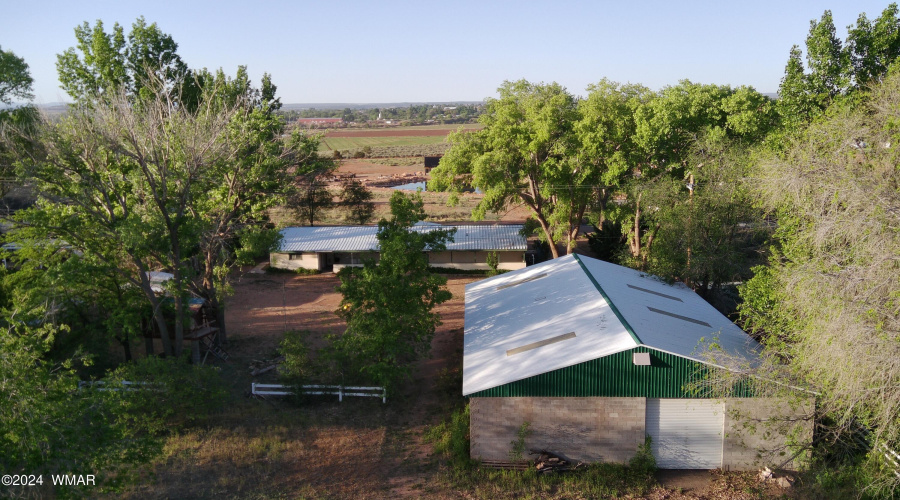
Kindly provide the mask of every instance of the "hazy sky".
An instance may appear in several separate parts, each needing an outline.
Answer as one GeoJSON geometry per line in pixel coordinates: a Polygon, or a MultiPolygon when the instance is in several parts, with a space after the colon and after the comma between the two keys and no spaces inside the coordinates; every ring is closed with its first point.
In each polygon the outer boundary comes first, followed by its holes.
{"type": "Polygon", "coordinates": [[[75,44],[74,26],[102,19],[108,32],[116,21],[128,29],[141,14],[175,39],[183,59],[191,67],[224,68],[230,75],[243,63],[256,83],[263,72],[271,73],[283,102],[383,102],[479,100],[492,95],[503,80],[557,81],[577,95],[589,84],[605,77],[616,81],[641,83],[655,89],[686,79],[704,83],[750,85],[762,92],[776,92],[792,44],[803,45],[811,20],[831,8],[840,38],[861,12],[875,19],[889,3],[865,0],[843,1],[630,1],[428,1],[206,1],[2,1],[0,5],[0,47],[26,59],[34,79],[35,102],[44,103],[69,100],[57,82],[56,55],[75,44]]]}

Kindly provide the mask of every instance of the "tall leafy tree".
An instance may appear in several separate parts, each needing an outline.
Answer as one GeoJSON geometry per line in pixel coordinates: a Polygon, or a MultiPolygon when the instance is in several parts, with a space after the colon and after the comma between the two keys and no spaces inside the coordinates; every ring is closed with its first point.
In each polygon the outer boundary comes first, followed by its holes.
{"type": "MultiPolygon", "coordinates": [[[[10,108],[0,109],[0,135],[5,136],[6,140],[0,140],[0,171],[4,177],[11,177],[15,155],[15,150],[32,148],[30,137],[32,129],[38,120],[38,112],[32,105],[21,105],[10,108]]],[[[5,51],[0,48],[0,103],[9,105],[18,100],[27,101],[32,99],[32,86],[33,82],[27,63],[11,51],[5,51]]],[[[0,197],[5,196],[11,187],[10,183],[3,181],[0,185],[0,197]]]]}
{"type": "Polygon", "coordinates": [[[160,313],[163,303],[151,286],[147,272],[162,268],[174,273],[171,289],[176,311],[184,311],[189,290],[193,289],[214,302],[222,298],[224,276],[233,260],[235,239],[242,228],[261,222],[266,207],[278,201],[278,191],[287,184],[288,169],[305,159],[297,146],[304,138],[281,139],[282,122],[260,106],[250,106],[240,97],[231,104],[216,99],[228,90],[211,84],[196,111],[179,105],[164,82],[157,80],[150,98],[134,104],[122,90],[90,105],[75,107],[59,125],[47,124],[41,137],[45,150],[25,164],[22,174],[37,184],[42,198],[39,206],[20,215],[25,224],[61,238],[83,253],[96,255],[113,265],[122,278],[140,288],[151,305],[166,353],[178,354],[185,329],[183,314],[175,314],[174,344],[169,342],[169,327],[160,313]]]}
{"type": "Polygon", "coordinates": [[[348,211],[345,219],[348,223],[355,224],[366,224],[372,219],[375,207],[372,193],[363,183],[355,179],[351,179],[343,183],[340,195],[340,203],[348,211]]]}
{"type": "Polygon", "coordinates": [[[632,265],[643,269],[647,266],[659,231],[664,229],[661,219],[666,213],[665,208],[691,199],[692,192],[684,186],[697,182],[700,178],[691,179],[703,162],[696,154],[708,145],[733,143],[740,148],[761,141],[777,123],[775,109],[770,100],[750,87],[733,88],[726,86],[696,84],[686,80],[675,86],[665,88],[635,110],[636,131],[634,140],[640,151],[635,168],[639,174],[626,185],[627,203],[617,207],[615,217],[627,234],[632,265]]]}
{"type": "Polygon", "coordinates": [[[802,59],[802,52],[797,45],[792,47],[787,65],[779,87],[779,93],[778,108],[783,121],[788,128],[796,128],[808,122],[821,111],[819,106],[809,90],[809,86],[802,59]]]}
{"type": "MultiPolygon", "coordinates": [[[[142,230],[157,237],[153,242],[111,245],[103,251],[124,251],[122,259],[108,254],[105,259],[120,270],[122,261],[141,271],[163,267],[173,273],[175,309],[181,311],[188,291],[207,299],[217,319],[221,340],[227,339],[223,297],[229,292],[227,272],[243,252],[241,245],[273,240],[266,235],[267,208],[284,201],[285,188],[291,185],[289,169],[299,176],[316,169],[319,161],[316,138],[297,135],[285,137],[283,120],[275,113],[281,106],[269,74],[264,74],[261,88],[254,88],[243,65],[232,78],[222,70],[189,72],[177,52],[177,44],[156,26],[139,17],[126,38],[120,25],[107,35],[100,21],[93,29],[86,23],[75,30],[79,45],[58,56],[58,67],[63,87],[79,102],[71,120],[43,138],[53,160],[44,163],[35,155],[34,165],[52,165],[65,170],[72,154],[89,157],[97,179],[109,168],[119,172],[120,180],[96,188],[107,193],[100,197],[101,213],[111,214],[104,223],[113,241],[123,238],[126,224],[120,219],[138,218],[147,226],[142,230]],[[93,131],[93,142],[76,128],[93,131]],[[105,164],[102,151],[106,151],[115,165],[105,164]],[[63,157],[53,155],[63,149],[63,157]]],[[[39,180],[67,192],[54,201],[78,205],[71,200],[81,196],[71,192],[71,178],[34,167],[27,175],[45,175],[39,180]]],[[[161,306],[147,287],[149,283],[140,284],[156,313],[158,329],[167,331],[159,313],[161,306]]],[[[181,313],[175,317],[176,340],[181,337],[184,327],[181,313]]],[[[180,350],[180,340],[170,346],[166,335],[162,336],[166,353],[180,350]]],[[[91,193],[82,193],[84,205],[92,203],[91,193]]]]}
{"type": "Polygon", "coordinates": [[[779,106],[784,121],[790,130],[796,130],[806,125],[825,110],[835,99],[842,99],[881,80],[900,54],[900,12],[896,3],[891,3],[874,22],[863,13],[859,15],[855,25],[848,26],[848,35],[843,43],[837,35],[831,12],[826,10],[820,19],[810,21],[810,28],[806,41],[806,54],[807,64],[805,70],[801,60],[803,52],[796,46],[792,47],[779,91],[779,106]]]}
{"type": "Polygon", "coordinates": [[[847,40],[845,46],[850,55],[850,61],[856,86],[865,87],[880,80],[887,72],[890,66],[900,54],[900,11],[896,3],[891,3],[874,22],[870,21],[864,13],[860,14],[855,26],[849,26],[847,40]]]}
{"type": "Polygon", "coordinates": [[[21,100],[30,100],[33,96],[31,92],[33,80],[30,74],[28,65],[23,59],[17,56],[11,51],[4,51],[0,46],[0,103],[11,104],[14,99],[21,100]]]}
{"type": "Polygon", "coordinates": [[[220,340],[225,341],[227,337],[223,298],[229,290],[227,274],[241,252],[249,243],[273,239],[264,235],[274,231],[267,228],[267,209],[284,202],[292,178],[287,166],[293,169],[293,176],[302,176],[321,168],[317,138],[296,134],[283,138],[284,122],[275,112],[280,106],[270,77],[264,73],[261,89],[254,88],[247,77],[246,68],[241,65],[233,79],[219,69],[214,76],[207,72],[199,72],[203,90],[201,102],[225,113],[235,111],[225,133],[225,139],[231,146],[232,152],[229,158],[212,166],[205,175],[217,181],[207,186],[207,196],[197,197],[195,212],[202,220],[198,252],[202,258],[193,260],[191,285],[194,292],[207,300],[216,317],[220,340]]]}
{"type": "MultiPolygon", "coordinates": [[[[207,172],[230,157],[224,137],[233,113],[209,108],[199,113],[192,113],[168,100],[162,88],[158,98],[139,107],[131,106],[122,90],[90,106],[75,107],[58,126],[48,125],[41,138],[46,150],[44,157],[35,157],[23,173],[39,187],[42,200],[39,207],[22,213],[21,220],[26,226],[42,226],[48,234],[57,234],[81,251],[105,255],[109,262],[128,261],[132,266],[118,268],[122,276],[144,291],[154,310],[160,312],[162,303],[150,284],[148,272],[162,265],[175,274],[173,291],[176,310],[181,310],[186,297],[185,262],[190,256],[200,229],[198,220],[192,216],[193,200],[209,188],[207,172]]],[[[184,333],[183,315],[176,314],[174,345],[169,344],[168,328],[162,314],[156,314],[157,323],[166,353],[179,354],[184,333]]]]}
{"type": "Polygon", "coordinates": [[[321,175],[317,173],[311,173],[299,179],[296,188],[288,203],[293,207],[297,217],[313,226],[316,220],[320,219],[324,211],[334,207],[333,195],[329,190],[321,175]]]}
{"type": "Polygon", "coordinates": [[[469,186],[478,188],[485,194],[472,215],[478,221],[489,211],[500,211],[515,203],[521,203],[529,208],[555,258],[560,255],[557,246],[561,233],[577,236],[577,227],[560,224],[561,220],[573,221],[583,209],[585,196],[573,196],[568,188],[581,183],[583,171],[573,160],[571,153],[575,145],[573,125],[577,116],[577,107],[574,97],[558,84],[536,84],[522,80],[514,82],[506,82],[498,89],[499,99],[488,99],[485,113],[478,119],[485,127],[478,132],[458,132],[449,138],[453,146],[431,173],[430,190],[459,190],[469,186]]]}
{"type": "Polygon", "coordinates": [[[337,313],[347,321],[347,331],[336,340],[333,347],[344,373],[363,382],[382,384],[390,389],[411,373],[412,362],[427,354],[435,329],[440,323],[440,318],[434,307],[450,299],[452,295],[445,288],[446,278],[431,273],[426,250],[439,251],[444,249],[447,242],[452,240],[452,230],[416,231],[414,225],[425,218],[424,204],[419,193],[407,196],[396,190],[390,200],[392,218],[379,221],[378,238],[380,249],[380,259],[378,263],[369,259],[362,268],[345,268],[339,274],[341,281],[338,291],[344,296],[337,313]]]}
{"type": "Polygon", "coordinates": [[[648,190],[648,197],[658,209],[650,218],[659,226],[652,252],[645,267],[654,274],[672,280],[678,280],[695,289],[698,294],[711,301],[724,283],[745,280],[751,276],[750,266],[763,238],[753,228],[753,223],[762,219],[762,214],[754,205],[749,186],[744,180],[750,176],[748,147],[734,141],[710,135],[692,146],[690,162],[693,166],[684,179],[673,178],[657,181],[656,190],[648,190]]]}
{"type": "MultiPolygon", "coordinates": [[[[608,204],[612,195],[630,175],[634,166],[640,162],[640,152],[635,142],[636,126],[633,112],[651,96],[650,90],[640,85],[623,85],[604,79],[587,87],[588,96],[578,102],[579,116],[574,126],[577,148],[575,152],[577,164],[581,166],[580,183],[570,185],[572,196],[588,196],[588,200],[580,200],[578,206],[588,210],[593,210],[597,217],[596,226],[603,229],[608,204]]],[[[580,226],[582,212],[567,227],[580,226]]],[[[575,240],[569,235],[569,245],[575,240]]]]}
{"type": "Polygon", "coordinates": [[[810,22],[810,29],[806,41],[810,89],[817,97],[821,104],[826,105],[833,99],[846,91],[850,83],[848,78],[849,58],[840,39],[837,35],[830,9],[826,11],[818,22],[814,20],[810,22]]]}
{"type": "Polygon", "coordinates": [[[110,33],[106,32],[102,21],[98,20],[92,28],[87,22],[75,28],[77,45],[57,56],[57,68],[62,88],[76,101],[88,102],[106,94],[122,91],[129,95],[140,95],[149,80],[163,81],[167,86],[179,88],[190,94],[189,99],[195,104],[197,90],[187,66],[177,52],[177,45],[170,35],[163,33],[155,23],[149,24],[141,17],[134,22],[128,36],[117,22],[110,33]]]}

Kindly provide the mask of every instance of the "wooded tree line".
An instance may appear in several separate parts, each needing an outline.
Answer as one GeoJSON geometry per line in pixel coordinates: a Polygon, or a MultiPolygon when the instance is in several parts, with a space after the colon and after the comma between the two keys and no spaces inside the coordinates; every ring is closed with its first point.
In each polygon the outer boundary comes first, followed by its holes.
{"type": "Polygon", "coordinates": [[[743,151],[762,142],[779,121],[775,103],[751,88],[696,84],[687,80],[656,93],[643,86],[603,80],[589,87],[587,97],[576,98],[558,84],[535,84],[527,81],[507,82],[498,90],[500,98],[489,100],[481,120],[486,128],[477,132],[460,131],[450,137],[453,146],[431,174],[430,189],[457,191],[478,188],[485,193],[473,216],[480,219],[489,211],[500,212],[521,203],[531,210],[533,226],[554,257],[573,251],[585,219],[594,223],[602,235],[625,243],[628,251],[615,257],[639,268],[679,278],[690,283],[718,284],[736,279],[741,267],[729,254],[747,231],[721,232],[710,216],[724,217],[735,224],[749,216],[749,195],[741,182],[748,166],[743,151]],[[685,249],[694,256],[690,263],[685,262],[685,249]]]}
{"type": "Polygon", "coordinates": [[[898,204],[897,124],[900,112],[900,18],[894,3],[872,21],[863,13],[841,41],[829,11],[811,23],[804,50],[791,48],[777,99],[772,100],[747,87],[705,85],[684,81],[656,92],[639,85],[600,81],[578,98],[556,83],[504,82],[480,118],[484,130],[451,135],[452,147],[432,174],[429,189],[459,192],[476,187],[486,193],[473,215],[477,219],[518,204],[530,208],[533,227],[555,257],[572,249],[586,220],[598,228],[591,245],[604,258],[685,283],[711,301],[724,283],[740,283],[739,323],[763,343],[765,362],[752,373],[819,393],[814,462],[826,470],[824,483],[846,485],[871,496],[894,496],[900,484],[894,468],[883,456],[884,447],[900,449],[900,342],[898,204]]]}
{"type": "Polygon", "coordinates": [[[434,121],[440,123],[467,123],[477,118],[483,110],[483,106],[475,104],[424,104],[399,107],[392,107],[360,109],[345,108],[341,109],[319,109],[315,108],[286,110],[280,112],[289,123],[299,118],[341,118],[345,124],[354,123],[364,123],[374,121],[380,116],[385,120],[397,120],[409,122],[409,125],[422,124],[428,121],[434,121]]]}

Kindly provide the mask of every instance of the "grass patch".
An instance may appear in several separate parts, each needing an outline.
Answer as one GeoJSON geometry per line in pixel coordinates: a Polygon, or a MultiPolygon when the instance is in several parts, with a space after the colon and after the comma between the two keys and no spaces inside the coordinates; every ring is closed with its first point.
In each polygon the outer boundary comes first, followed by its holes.
{"type": "Polygon", "coordinates": [[[467,492],[472,496],[478,498],[522,499],[526,498],[617,498],[625,496],[638,496],[646,494],[656,486],[655,481],[633,473],[630,467],[620,464],[601,463],[588,465],[573,471],[554,474],[538,474],[534,468],[523,471],[499,470],[477,468],[467,472],[452,470],[447,477],[454,487],[467,492]]]}

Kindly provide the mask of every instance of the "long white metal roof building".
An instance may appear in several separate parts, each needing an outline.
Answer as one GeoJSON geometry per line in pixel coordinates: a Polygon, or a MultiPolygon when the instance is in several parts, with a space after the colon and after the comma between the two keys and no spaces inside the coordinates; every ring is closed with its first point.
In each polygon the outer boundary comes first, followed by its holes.
{"type": "MultiPolygon", "coordinates": [[[[289,227],[282,230],[282,241],[278,251],[286,253],[307,252],[365,252],[378,250],[377,226],[313,226],[309,227],[289,227]]],[[[456,229],[453,242],[447,243],[447,250],[454,251],[470,250],[475,251],[525,251],[527,246],[526,238],[520,234],[523,226],[519,224],[491,225],[448,225],[420,222],[413,227],[414,231],[425,232],[442,229],[456,229]]]]}

